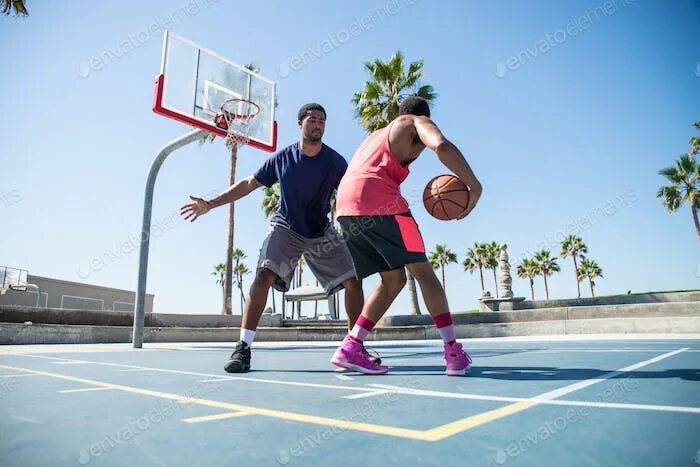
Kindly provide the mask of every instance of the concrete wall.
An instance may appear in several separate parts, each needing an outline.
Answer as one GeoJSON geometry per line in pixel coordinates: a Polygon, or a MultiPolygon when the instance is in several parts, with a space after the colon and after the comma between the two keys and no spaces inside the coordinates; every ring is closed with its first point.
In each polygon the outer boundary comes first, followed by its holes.
{"type": "MultiPolygon", "coordinates": [[[[695,291],[673,292],[642,293],[638,294],[625,294],[609,296],[580,298],[581,299],[538,300],[534,301],[528,300],[512,304],[513,310],[541,309],[563,307],[596,306],[628,304],[658,303],[679,302],[700,302],[700,289],[695,291]]],[[[480,303],[481,312],[498,311],[498,302],[485,304],[480,303]]]]}
{"type": "MultiPolygon", "coordinates": [[[[588,307],[569,307],[554,309],[486,313],[458,314],[453,317],[458,338],[483,337],[563,335],[570,334],[649,333],[700,334],[700,302],[661,303],[588,307]]],[[[0,306],[0,344],[71,343],[85,343],[130,342],[132,317],[131,313],[59,310],[24,307],[0,306]]],[[[219,341],[232,342],[238,339],[241,316],[151,314],[146,316],[145,342],[190,342],[219,341]]],[[[256,339],[262,341],[340,341],[348,331],[342,321],[317,322],[283,328],[281,315],[262,315],[256,339]]],[[[369,340],[408,339],[438,339],[439,335],[429,316],[389,316],[369,335],[369,340]]]]}
{"type": "MultiPolygon", "coordinates": [[[[29,275],[27,280],[31,284],[36,284],[40,289],[39,307],[105,311],[124,311],[133,312],[136,292],[94,285],[29,275]]],[[[35,306],[37,299],[37,293],[29,288],[26,292],[9,291],[4,295],[0,295],[0,305],[35,306]]],[[[154,294],[146,294],[145,312],[150,314],[153,310],[154,294]]]]}
{"type": "MultiPolygon", "coordinates": [[[[687,317],[615,318],[498,323],[464,324],[456,326],[457,338],[469,338],[523,336],[573,335],[580,334],[700,334],[700,316],[687,317]]],[[[85,343],[131,343],[131,326],[109,326],[0,323],[0,344],[56,344],[85,343]]],[[[144,329],[144,342],[235,342],[239,335],[239,327],[199,328],[167,327],[156,327],[144,329]]],[[[307,328],[267,327],[258,329],[256,341],[330,341],[339,342],[348,331],[342,327],[307,328]]],[[[377,328],[368,336],[368,341],[389,340],[440,339],[439,334],[433,326],[404,326],[387,328],[377,328]]]]}
{"type": "MultiPolygon", "coordinates": [[[[700,316],[700,302],[668,302],[664,303],[649,303],[639,304],[569,307],[481,313],[461,313],[453,314],[453,324],[471,324],[504,323],[538,321],[588,319],[613,318],[632,318],[662,316],[700,316]]],[[[386,316],[378,323],[379,327],[422,325],[432,325],[432,318],[428,315],[405,315],[401,316],[386,316]]]]}
{"type": "MultiPolygon", "coordinates": [[[[0,323],[23,323],[29,321],[33,323],[75,325],[116,326],[133,326],[133,312],[125,312],[82,310],[46,309],[21,306],[6,306],[0,305],[0,323]]],[[[237,327],[241,325],[241,315],[193,315],[171,314],[150,313],[145,316],[145,327],[182,327],[199,328],[237,327]]],[[[282,326],[282,319],[281,314],[262,314],[260,321],[260,326],[282,326]]]]}

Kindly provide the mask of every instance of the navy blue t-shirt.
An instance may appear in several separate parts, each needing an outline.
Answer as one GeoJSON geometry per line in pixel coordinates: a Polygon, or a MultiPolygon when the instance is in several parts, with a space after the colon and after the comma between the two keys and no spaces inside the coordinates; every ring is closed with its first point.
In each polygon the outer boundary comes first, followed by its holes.
{"type": "Polygon", "coordinates": [[[298,142],[279,151],[269,158],[254,175],[255,179],[263,185],[269,187],[280,181],[280,209],[272,216],[272,222],[282,225],[307,238],[317,238],[322,236],[329,224],[330,200],[346,170],[348,165],[343,157],[325,144],[315,157],[304,155],[298,142]]]}

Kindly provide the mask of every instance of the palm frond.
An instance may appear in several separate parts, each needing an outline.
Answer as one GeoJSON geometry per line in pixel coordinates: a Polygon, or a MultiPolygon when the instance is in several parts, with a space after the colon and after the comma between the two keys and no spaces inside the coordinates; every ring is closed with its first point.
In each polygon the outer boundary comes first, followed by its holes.
{"type": "Polygon", "coordinates": [[[662,202],[665,208],[671,213],[675,213],[681,205],[682,197],[680,191],[674,186],[664,186],[659,189],[657,193],[657,197],[662,198],[662,202]]]}
{"type": "Polygon", "coordinates": [[[24,1],[20,0],[2,0],[1,7],[3,14],[9,16],[12,12],[16,16],[21,17],[25,17],[29,15],[29,13],[27,9],[24,1]]]}
{"type": "Polygon", "coordinates": [[[399,105],[402,99],[409,95],[419,95],[425,98],[430,102],[437,97],[432,86],[421,86],[418,90],[414,89],[422,75],[423,60],[420,60],[410,63],[406,71],[405,58],[401,51],[396,51],[388,61],[384,61],[378,58],[362,64],[365,70],[372,78],[364,84],[362,90],[353,94],[350,101],[353,105],[355,117],[368,133],[384,127],[392,120],[398,116],[399,105]]]}
{"type": "Polygon", "coordinates": [[[416,95],[423,98],[429,102],[427,103],[432,103],[438,96],[433,87],[429,85],[423,85],[415,92],[415,96],[416,95]]]}

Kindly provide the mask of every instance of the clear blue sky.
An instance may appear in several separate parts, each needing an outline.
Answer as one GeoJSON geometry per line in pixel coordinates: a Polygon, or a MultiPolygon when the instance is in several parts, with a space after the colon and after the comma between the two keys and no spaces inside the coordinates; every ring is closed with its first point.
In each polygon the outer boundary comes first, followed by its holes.
{"type": "MultiPolygon", "coordinates": [[[[30,19],[0,18],[2,44],[0,100],[6,114],[0,132],[0,263],[28,268],[33,274],[135,290],[138,254],[134,239],[140,229],[145,181],[152,160],[162,145],[188,130],[184,125],[151,113],[153,79],[160,68],[162,34],[152,34],[152,25],[172,19],[174,31],[241,63],[256,62],[265,75],[277,81],[281,146],[297,139],[296,111],[304,102],[319,101],[329,111],[325,141],[349,159],[363,137],[348,100],[366,79],[361,63],[376,57],[387,59],[400,48],[410,60],[425,59],[424,83],[433,85],[439,94],[433,110],[435,120],[466,156],[485,187],[479,207],[464,221],[447,223],[431,219],[415,201],[414,212],[430,249],[442,242],[458,254],[460,262],[474,241],[506,241],[514,259],[549,242],[558,256],[556,240],[563,233],[579,233],[605,272],[596,293],[696,288],[700,285],[700,253],[688,206],[670,217],[654,194],[664,180],[656,172],[687,151],[692,122],[700,119],[700,4],[695,1],[618,0],[603,12],[590,13],[604,1],[450,2],[403,0],[349,38],[353,23],[383,8],[382,1],[310,2],[199,0],[185,15],[189,1],[130,1],[114,2],[29,2],[30,19]],[[119,48],[132,35],[139,46],[95,70],[86,67],[91,58],[119,48]],[[306,50],[318,50],[332,34],[337,45],[295,71],[286,66],[306,50]],[[90,269],[93,258],[102,258],[103,267],[90,269]]],[[[214,264],[225,260],[226,216],[224,208],[189,225],[175,216],[189,194],[220,192],[228,185],[228,156],[222,141],[203,147],[193,145],[173,154],[162,168],[156,187],[153,223],[162,227],[151,246],[148,291],[156,295],[156,312],[218,313],[222,293],[210,274],[214,264]]],[[[236,242],[253,266],[267,225],[260,209],[261,191],[237,204],[236,242]]],[[[466,274],[458,263],[447,269],[447,294],[453,310],[475,308],[479,276],[466,274]]],[[[405,193],[418,191],[434,176],[447,170],[426,150],[405,184],[405,193]]],[[[549,280],[552,297],[575,296],[574,268],[569,259],[561,261],[562,272],[549,280]]],[[[267,153],[243,148],[237,173],[248,176],[260,165],[267,153]]],[[[528,283],[516,278],[513,286],[518,295],[529,295],[528,283]]],[[[404,291],[390,312],[405,312],[408,298],[404,291]]],[[[545,294],[538,278],[536,294],[545,294]]]]}

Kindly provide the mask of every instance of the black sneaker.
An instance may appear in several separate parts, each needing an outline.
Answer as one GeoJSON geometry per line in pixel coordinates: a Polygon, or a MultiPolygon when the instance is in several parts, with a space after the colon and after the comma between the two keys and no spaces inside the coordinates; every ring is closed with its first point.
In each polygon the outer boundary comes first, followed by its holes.
{"type": "Polygon", "coordinates": [[[224,368],[226,372],[233,373],[241,373],[248,372],[250,369],[251,351],[249,346],[243,341],[239,341],[229,359],[224,368]]]}

